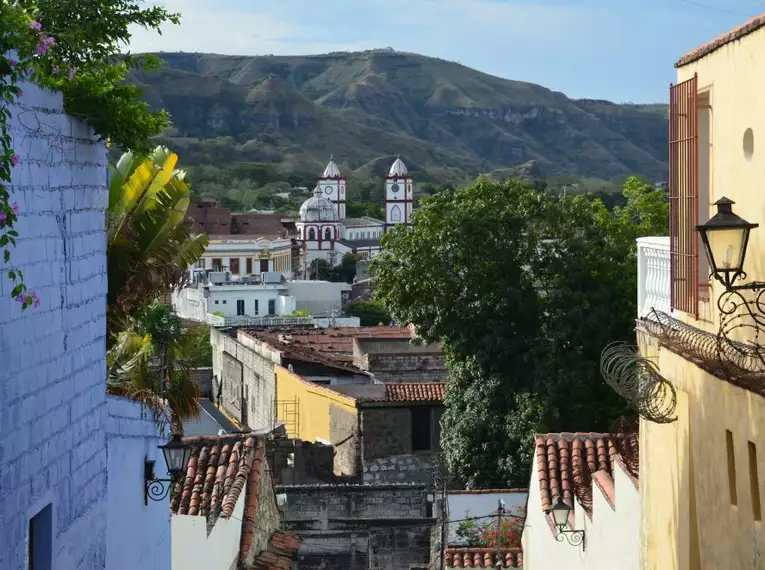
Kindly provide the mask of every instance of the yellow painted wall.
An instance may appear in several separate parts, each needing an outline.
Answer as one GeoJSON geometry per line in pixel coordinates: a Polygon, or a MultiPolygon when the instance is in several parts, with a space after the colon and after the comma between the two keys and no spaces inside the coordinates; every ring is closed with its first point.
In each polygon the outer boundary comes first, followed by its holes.
{"type": "Polygon", "coordinates": [[[288,426],[288,436],[312,442],[319,438],[331,441],[330,434],[330,406],[335,405],[352,414],[357,414],[356,403],[355,399],[310,382],[278,365],[275,367],[277,402],[296,401],[299,417],[298,432],[294,433],[293,425],[294,421],[285,415],[285,409],[284,405],[279,405],[277,411],[277,418],[288,426]]]}
{"type": "Polygon", "coordinates": [[[641,420],[641,570],[672,570],[765,569],[765,534],[761,522],[754,520],[750,476],[748,441],[755,443],[757,451],[757,467],[761,500],[765,497],[765,440],[762,436],[765,428],[765,399],[711,375],[663,347],[657,356],[661,374],[673,383],[678,393],[677,422],[665,426],[641,420]],[[735,474],[738,504],[733,506],[730,499],[726,439],[726,429],[733,433],[735,474]]]}
{"type": "MultiPolygon", "coordinates": [[[[765,193],[762,189],[765,170],[765,92],[762,79],[765,75],[765,29],[760,29],[739,40],[723,46],[703,58],[677,70],[677,82],[683,82],[698,73],[698,88],[700,93],[708,93],[711,110],[710,154],[711,170],[707,216],[702,204],[699,216],[700,223],[706,222],[716,210],[710,205],[724,195],[735,201],[734,211],[749,221],[760,224],[760,228],[752,231],[745,267],[750,279],[765,281],[765,193]],[[751,157],[744,156],[744,134],[747,129],[753,129],[754,151],[751,157]]],[[[700,321],[684,316],[684,320],[713,332],[717,332],[717,308],[714,302],[701,303],[700,321]]],[[[716,300],[722,288],[713,281],[712,300],[716,300]]]]}

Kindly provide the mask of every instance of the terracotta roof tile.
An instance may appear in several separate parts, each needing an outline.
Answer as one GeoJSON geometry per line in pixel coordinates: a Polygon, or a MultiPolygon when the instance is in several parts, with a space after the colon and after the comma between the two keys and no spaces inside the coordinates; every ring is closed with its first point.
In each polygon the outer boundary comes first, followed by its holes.
{"type": "Polygon", "coordinates": [[[385,384],[385,401],[394,402],[430,402],[443,401],[446,384],[442,382],[423,382],[419,383],[407,383],[385,384]]]}
{"type": "Polygon", "coordinates": [[[192,446],[192,453],[185,478],[176,487],[170,508],[173,514],[180,515],[207,516],[209,524],[213,524],[218,517],[229,518],[253,471],[260,472],[260,464],[263,460],[264,452],[263,440],[254,436],[236,435],[192,437],[184,438],[185,442],[192,446]]]}
{"type": "Polygon", "coordinates": [[[522,549],[518,548],[501,549],[501,560],[497,561],[497,556],[496,549],[490,548],[448,548],[445,552],[445,564],[447,568],[491,568],[495,567],[508,568],[523,568],[523,558],[522,549]]]}
{"type": "Polygon", "coordinates": [[[556,433],[536,435],[536,465],[540,491],[541,509],[549,509],[557,496],[561,497],[566,504],[573,506],[575,496],[590,517],[592,514],[592,487],[593,475],[597,472],[603,472],[598,477],[601,489],[608,495],[609,489],[608,480],[613,477],[613,468],[618,459],[618,453],[615,439],[635,436],[631,434],[580,433],[556,433]]]}
{"type": "Polygon", "coordinates": [[[725,33],[682,56],[675,64],[676,68],[682,67],[700,59],[729,43],[739,40],[765,26],[765,14],[760,14],[738,27],[725,33]]]}

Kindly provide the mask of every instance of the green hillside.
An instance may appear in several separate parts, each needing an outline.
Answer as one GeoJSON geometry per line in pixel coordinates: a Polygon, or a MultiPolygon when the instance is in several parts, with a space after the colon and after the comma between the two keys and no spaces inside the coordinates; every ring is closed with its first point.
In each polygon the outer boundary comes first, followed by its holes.
{"type": "Polygon", "coordinates": [[[411,54],[380,50],[310,56],[265,56],[251,57],[185,53],[159,53],[167,65],[160,71],[136,75],[133,79],[146,90],[145,98],[153,105],[168,108],[174,126],[165,139],[182,153],[184,164],[225,164],[235,162],[268,162],[282,172],[319,173],[331,153],[347,174],[362,179],[382,174],[393,155],[402,154],[418,181],[461,181],[485,172],[514,167],[534,159],[549,176],[573,175],[585,178],[613,179],[637,173],[653,180],[666,180],[667,130],[665,105],[618,105],[606,101],[574,100],[538,85],[498,78],[452,62],[411,54]]]}

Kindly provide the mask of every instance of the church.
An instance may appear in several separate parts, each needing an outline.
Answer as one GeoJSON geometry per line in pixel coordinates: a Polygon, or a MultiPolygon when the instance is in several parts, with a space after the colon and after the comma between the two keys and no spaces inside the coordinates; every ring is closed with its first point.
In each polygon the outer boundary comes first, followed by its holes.
{"type": "Polygon", "coordinates": [[[302,249],[301,265],[306,268],[314,259],[326,259],[332,267],[339,264],[345,253],[358,253],[364,259],[370,259],[379,253],[381,236],[391,228],[398,225],[410,226],[413,207],[413,184],[403,160],[397,156],[386,177],[384,199],[385,221],[369,217],[346,218],[346,182],[337,165],[331,158],[319,180],[312,196],[301,205],[296,225],[302,249]]]}

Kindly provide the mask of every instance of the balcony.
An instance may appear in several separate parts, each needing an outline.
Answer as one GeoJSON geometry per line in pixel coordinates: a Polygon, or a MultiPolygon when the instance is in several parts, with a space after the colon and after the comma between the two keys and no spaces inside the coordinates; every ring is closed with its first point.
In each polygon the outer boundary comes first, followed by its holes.
{"type": "Polygon", "coordinates": [[[637,238],[638,284],[637,319],[645,318],[653,309],[669,314],[671,313],[670,243],[668,236],[637,238]]]}

